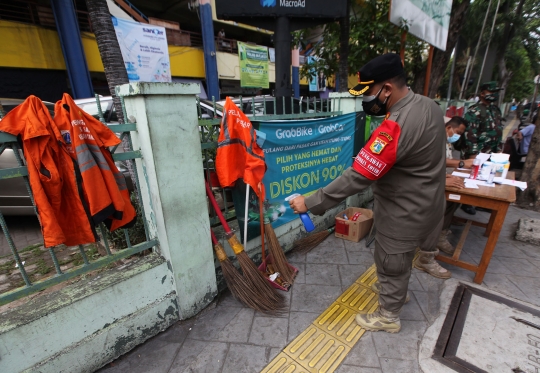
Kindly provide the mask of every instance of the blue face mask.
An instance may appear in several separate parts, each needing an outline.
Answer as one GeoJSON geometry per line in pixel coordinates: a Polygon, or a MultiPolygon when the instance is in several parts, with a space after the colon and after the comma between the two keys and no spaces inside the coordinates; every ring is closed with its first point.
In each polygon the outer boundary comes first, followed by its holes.
{"type": "Polygon", "coordinates": [[[459,141],[460,135],[456,134],[451,135],[453,136],[447,138],[447,140],[449,143],[453,143],[457,141],[458,139],[459,141]]]}

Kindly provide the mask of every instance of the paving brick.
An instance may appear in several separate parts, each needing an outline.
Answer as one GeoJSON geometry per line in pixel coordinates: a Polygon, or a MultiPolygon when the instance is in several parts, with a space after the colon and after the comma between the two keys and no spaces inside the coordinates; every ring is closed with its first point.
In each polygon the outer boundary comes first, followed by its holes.
{"type": "MultiPolygon", "coordinates": [[[[427,321],[424,314],[420,307],[416,298],[412,292],[410,295],[410,301],[403,306],[400,316],[401,320],[427,321]]],[[[405,322],[407,321],[402,321],[405,322]]]]}
{"type": "Polygon", "coordinates": [[[332,240],[326,239],[321,245],[317,247],[317,250],[310,251],[306,256],[306,263],[313,263],[336,264],[349,264],[346,252],[344,246],[343,242],[332,240]]]}
{"type": "Polygon", "coordinates": [[[291,341],[304,331],[319,315],[318,313],[304,312],[290,312],[289,319],[289,325],[287,342],[291,341]]]}
{"type": "Polygon", "coordinates": [[[311,285],[333,285],[340,286],[341,284],[340,274],[338,269],[338,265],[326,264],[317,264],[307,263],[305,275],[306,279],[306,284],[311,285]]]}
{"type": "Polygon", "coordinates": [[[260,346],[275,347],[283,347],[287,344],[288,325],[290,321],[286,318],[255,317],[249,337],[249,343],[260,346]]]}
{"type": "Polygon", "coordinates": [[[248,341],[250,328],[254,318],[254,310],[247,308],[245,308],[240,310],[234,317],[221,331],[217,336],[215,340],[222,342],[232,342],[245,343],[248,341]]]}
{"type": "Polygon", "coordinates": [[[336,371],[336,373],[382,373],[382,370],[377,368],[360,367],[347,365],[341,365],[336,371]]]}
{"type": "Polygon", "coordinates": [[[318,313],[322,313],[329,305],[333,303],[342,292],[341,286],[310,285],[296,284],[293,291],[290,311],[298,311],[318,313]]]}
{"type": "MultiPolygon", "coordinates": [[[[378,356],[381,358],[385,358],[390,359],[398,357],[407,360],[416,360],[418,353],[418,345],[423,334],[427,326],[427,323],[422,321],[408,321],[408,320],[401,323],[402,328],[400,332],[396,334],[392,334],[383,332],[377,332],[373,333],[373,338],[378,356]]],[[[392,372],[402,372],[399,370],[395,370],[392,372]]]]}
{"type": "Polygon", "coordinates": [[[408,360],[390,359],[386,359],[380,358],[383,373],[417,373],[421,371],[416,360],[408,360]]]}
{"type": "MultiPolygon", "coordinates": [[[[351,351],[343,361],[343,365],[355,366],[358,369],[358,367],[373,367],[378,368],[380,367],[379,360],[372,337],[372,333],[366,333],[357,343],[352,349],[351,351]]],[[[354,372],[359,372],[357,370],[354,372]]]]}
{"type": "Polygon", "coordinates": [[[239,314],[241,310],[240,308],[226,307],[221,307],[208,311],[194,322],[191,330],[188,336],[189,339],[206,340],[214,340],[225,327],[239,314]]]}
{"type": "Polygon", "coordinates": [[[374,263],[374,259],[372,253],[369,251],[347,251],[348,261],[349,259],[349,264],[358,264],[368,266],[372,265],[374,263]]]}
{"type": "Polygon", "coordinates": [[[509,280],[507,276],[498,274],[490,273],[486,273],[482,284],[491,290],[499,292],[503,294],[511,297],[529,302],[530,301],[528,296],[516,286],[513,282],[509,280]]]}
{"type": "Polygon", "coordinates": [[[371,265],[353,264],[354,265],[339,265],[338,267],[340,275],[341,280],[342,288],[346,289],[360,277],[371,265]]]}
{"type": "Polygon", "coordinates": [[[172,363],[169,373],[212,373],[219,372],[225,361],[226,356],[229,349],[229,345],[225,343],[215,342],[209,342],[187,339],[182,346],[172,363]]]}
{"type": "Polygon", "coordinates": [[[255,346],[238,344],[232,344],[229,349],[227,356],[226,355],[225,363],[221,372],[224,373],[248,373],[259,372],[266,366],[266,352],[264,347],[255,346]]]}

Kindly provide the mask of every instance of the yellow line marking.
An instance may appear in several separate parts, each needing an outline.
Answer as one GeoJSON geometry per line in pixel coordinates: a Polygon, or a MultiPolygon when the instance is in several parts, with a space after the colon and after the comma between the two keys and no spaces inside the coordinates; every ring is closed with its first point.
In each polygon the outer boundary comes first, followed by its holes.
{"type": "Polygon", "coordinates": [[[309,366],[313,368],[328,351],[333,345],[335,343],[334,340],[329,340],[322,349],[318,352],[314,358],[310,361],[309,366]]]}
{"type": "Polygon", "coordinates": [[[276,373],[287,361],[287,359],[286,358],[282,358],[267,372],[270,373],[276,373]]]}
{"type": "Polygon", "coordinates": [[[326,373],[330,367],[330,366],[334,364],[334,363],[343,352],[346,349],[342,346],[341,346],[336,349],[336,350],[323,366],[319,371],[321,373],[326,373]]]}
{"type": "Polygon", "coordinates": [[[356,285],[352,284],[354,285],[348,291],[344,293],[344,297],[341,298],[341,300],[343,303],[347,302],[347,301],[354,293],[359,287],[360,286],[356,285]]]}
{"type": "Polygon", "coordinates": [[[326,314],[319,322],[320,325],[324,324],[339,308],[338,304],[337,306],[336,304],[330,311],[326,313],[326,314]]]}
{"type": "Polygon", "coordinates": [[[355,318],[355,314],[354,314],[352,315],[351,315],[345,324],[338,330],[337,335],[340,336],[344,333],[346,329],[350,326],[355,318]]]}
{"type": "Polygon", "coordinates": [[[377,294],[364,287],[370,286],[377,281],[376,270],[374,264],[363,274],[341,295],[337,299],[338,304],[332,304],[321,314],[321,318],[312,323],[304,332],[298,335],[304,334],[299,340],[294,340],[271,362],[264,368],[263,373],[276,373],[281,372],[286,373],[305,372],[331,373],[335,371],[361,337],[365,334],[366,330],[355,324],[355,317],[359,310],[364,310],[371,301],[375,300],[374,304],[369,308],[368,313],[375,311],[378,306],[377,294]],[[311,360],[303,362],[317,348],[317,353],[311,360]],[[337,313],[340,308],[342,309],[328,326],[324,325],[337,313]],[[367,293],[370,293],[358,308],[357,307],[367,293]],[[346,339],[337,339],[336,335],[341,338],[346,333],[346,339]],[[360,288],[364,288],[358,294],[354,296],[360,288]],[[326,338],[323,348],[319,347],[326,338]],[[339,325],[337,332],[331,332],[339,325]],[[312,342],[303,350],[308,341],[312,342]],[[302,351],[300,355],[295,354],[302,351]],[[342,320],[346,321],[341,325],[342,320]],[[317,334],[316,338],[311,340],[317,334]]]}
{"type": "Polygon", "coordinates": [[[320,334],[300,356],[300,359],[303,360],[311,353],[324,338],[325,336],[324,334],[320,334]]]}
{"type": "Polygon", "coordinates": [[[314,335],[317,330],[318,329],[313,328],[300,340],[299,340],[297,344],[291,348],[291,352],[294,353],[312,336],[314,335]]]}
{"type": "Polygon", "coordinates": [[[376,295],[375,293],[372,293],[362,304],[359,308],[361,310],[363,310],[368,304],[376,295]]]}
{"type": "MultiPolygon", "coordinates": [[[[333,330],[336,325],[342,320],[349,311],[345,309],[346,310],[343,310],[337,318],[332,322],[328,328],[328,330],[333,330]]],[[[336,308],[339,308],[337,305],[336,308]]]]}

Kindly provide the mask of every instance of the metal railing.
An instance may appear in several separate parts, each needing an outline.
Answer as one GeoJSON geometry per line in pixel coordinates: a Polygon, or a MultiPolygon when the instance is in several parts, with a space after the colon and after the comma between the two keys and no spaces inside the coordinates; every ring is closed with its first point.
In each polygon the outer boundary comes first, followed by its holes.
{"type": "MultiPolygon", "coordinates": [[[[271,96],[261,96],[246,98],[240,97],[233,100],[240,109],[253,121],[289,120],[312,119],[341,115],[341,98],[333,99],[299,98],[285,98],[277,99],[271,96]],[[284,114],[275,114],[278,102],[285,109],[284,114]]],[[[205,178],[209,183],[216,196],[226,218],[233,219],[236,215],[228,188],[220,187],[215,166],[219,133],[223,108],[214,98],[210,101],[197,99],[198,120],[205,178]]],[[[219,224],[219,220],[213,210],[209,211],[211,225],[219,224]]]]}
{"type": "MultiPolygon", "coordinates": [[[[17,248],[8,228],[5,218],[0,211],[0,225],[9,246],[15,264],[24,282],[24,286],[0,294],[0,306],[73,278],[97,270],[102,269],[110,264],[156,246],[159,242],[156,238],[150,237],[144,211],[140,189],[139,179],[135,165],[135,160],[141,158],[141,151],[132,151],[131,132],[137,130],[135,122],[124,124],[114,124],[107,125],[111,130],[119,135],[122,141],[125,137],[130,147],[129,151],[115,153],[117,147],[110,149],[113,154],[113,161],[126,161],[133,162],[133,168],[135,175],[136,192],[138,205],[137,219],[141,219],[144,226],[144,239],[138,243],[132,242],[128,229],[122,229],[127,248],[111,247],[104,224],[99,225],[99,234],[104,245],[105,255],[97,255],[94,251],[90,257],[91,248],[80,245],[76,250],[81,263],[67,270],[62,270],[61,263],[56,252],[64,249],[57,246],[45,248],[52,260],[55,272],[53,276],[42,279],[32,279],[25,267],[25,264],[20,255],[27,255],[22,252],[21,248],[17,248]]],[[[28,177],[28,171],[20,154],[20,148],[15,137],[0,131],[0,157],[9,147],[13,150],[18,166],[13,168],[0,169],[0,180],[5,180],[17,177],[22,177],[33,206],[36,207],[28,177]]],[[[99,101],[99,97],[96,96],[100,120],[104,122],[103,115],[99,101]]],[[[123,102],[124,118],[127,118],[123,102]]]]}

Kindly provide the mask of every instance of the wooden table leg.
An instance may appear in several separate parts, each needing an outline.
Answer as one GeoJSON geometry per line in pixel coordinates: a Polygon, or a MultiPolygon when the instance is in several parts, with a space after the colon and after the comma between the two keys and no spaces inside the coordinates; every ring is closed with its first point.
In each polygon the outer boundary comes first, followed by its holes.
{"type": "MultiPolygon", "coordinates": [[[[490,234],[492,229],[496,214],[496,209],[492,209],[489,221],[487,225],[486,229],[484,233],[484,236],[489,237],[490,234]]],[[[497,209],[499,208],[498,206],[497,209]]]]}
{"type": "Polygon", "coordinates": [[[508,209],[509,203],[500,203],[497,209],[493,209],[492,216],[490,219],[489,228],[485,231],[488,232],[489,230],[489,236],[480,261],[474,280],[474,283],[481,284],[485,275],[488,266],[490,261],[498,239],[501,230],[505,219],[506,214],[508,209]]]}

